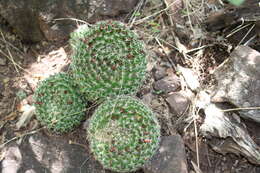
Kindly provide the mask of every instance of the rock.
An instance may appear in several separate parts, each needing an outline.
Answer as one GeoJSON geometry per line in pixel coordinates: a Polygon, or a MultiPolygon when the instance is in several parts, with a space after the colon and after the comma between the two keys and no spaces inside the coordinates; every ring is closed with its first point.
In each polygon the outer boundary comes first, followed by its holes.
{"type": "MultiPolygon", "coordinates": [[[[243,108],[258,107],[260,104],[260,53],[246,46],[238,46],[232,53],[229,59],[224,62],[215,72],[214,74],[217,81],[217,85],[214,90],[215,91],[212,95],[211,101],[216,102],[229,102],[231,103],[239,108],[243,108]]],[[[255,121],[260,123],[260,109],[253,109],[251,110],[243,110],[239,111],[240,115],[245,118],[248,118],[255,121]]]]}
{"type": "Polygon", "coordinates": [[[22,156],[21,152],[17,146],[18,145],[13,145],[9,147],[5,150],[4,155],[5,156],[1,163],[2,173],[17,173],[21,166],[22,160],[22,156]]]}
{"type": "Polygon", "coordinates": [[[90,16],[88,20],[89,23],[94,23],[101,20],[105,20],[113,18],[114,21],[115,17],[122,17],[123,14],[126,14],[131,12],[134,11],[135,7],[140,0],[90,0],[89,3],[89,12],[90,16]]]}
{"type": "Polygon", "coordinates": [[[44,1],[26,0],[6,0],[4,1],[0,1],[0,15],[13,27],[15,31],[24,41],[31,42],[37,42],[46,39],[51,41],[56,40],[62,40],[68,38],[69,34],[75,27],[75,21],[69,20],[68,19],[62,20],[54,20],[61,18],[75,18],[83,20],[87,19],[87,6],[85,0],[79,0],[75,1],[67,0],[58,1],[48,0],[44,1]]]}
{"type": "Polygon", "coordinates": [[[170,112],[174,114],[181,115],[186,111],[188,107],[190,102],[186,97],[185,95],[184,95],[180,92],[173,92],[175,93],[171,93],[166,99],[167,102],[169,106],[170,110],[170,112]]]}
{"type": "Polygon", "coordinates": [[[246,157],[251,163],[255,164],[260,165],[260,152],[259,147],[250,136],[246,128],[245,123],[241,122],[240,117],[235,114],[230,113],[222,111],[224,106],[219,104],[219,105],[211,103],[206,106],[204,110],[205,114],[205,118],[203,123],[200,127],[200,134],[210,139],[211,140],[207,140],[214,150],[222,154],[231,153],[238,155],[242,155],[246,157]]]}
{"type": "Polygon", "coordinates": [[[175,135],[173,136],[166,136],[162,137],[160,147],[157,153],[153,157],[150,162],[147,163],[143,169],[144,173],[188,173],[187,168],[187,164],[186,157],[185,148],[184,144],[180,135],[175,135]]]}
{"type": "MultiPolygon", "coordinates": [[[[23,140],[20,140],[19,145],[14,142],[8,145],[3,148],[3,160],[1,160],[0,167],[1,173],[82,173],[116,173],[108,170],[105,170],[99,162],[95,160],[89,152],[80,144],[74,143],[70,144],[65,138],[54,136],[46,136],[40,133],[37,133],[33,135],[28,135],[23,138],[23,140]]],[[[135,173],[140,173],[136,171],[135,173]]]]}
{"type": "Polygon", "coordinates": [[[153,76],[156,82],[157,81],[161,79],[167,75],[165,68],[161,67],[162,66],[158,66],[152,69],[153,76]]]}
{"type": "Polygon", "coordinates": [[[171,76],[166,76],[166,77],[157,81],[153,83],[153,86],[154,90],[162,92],[165,94],[167,94],[167,93],[176,91],[180,86],[179,79],[176,75],[169,75],[171,76]]]}
{"type": "Polygon", "coordinates": [[[119,15],[121,13],[128,13],[132,11],[139,0],[105,0],[101,6],[97,9],[97,13],[100,15],[105,16],[109,16],[113,17],[119,15]]]}
{"type": "Polygon", "coordinates": [[[102,172],[101,166],[89,165],[88,160],[91,160],[89,155],[87,153],[85,148],[79,145],[69,144],[65,139],[61,139],[54,136],[52,137],[47,137],[40,134],[36,134],[28,137],[25,137],[20,145],[9,145],[4,148],[5,152],[4,158],[1,164],[2,168],[2,173],[32,172],[43,173],[49,172],[50,173],[71,173],[88,172],[92,173],[97,172],[102,172]],[[92,169],[93,167],[97,167],[93,170],[92,169]],[[98,166],[100,169],[97,171],[98,166]]]}

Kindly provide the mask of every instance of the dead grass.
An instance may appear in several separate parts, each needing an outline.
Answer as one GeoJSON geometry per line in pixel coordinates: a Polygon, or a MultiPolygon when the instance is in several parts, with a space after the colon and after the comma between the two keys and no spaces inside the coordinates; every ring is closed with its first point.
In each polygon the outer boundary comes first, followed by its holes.
{"type": "MultiPolygon", "coordinates": [[[[142,10],[138,7],[130,19],[129,25],[134,27],[141,31],[141,35],[145,36],[146,41],[153,50],[160,50],[168,60],[172,67],[174,72],[176,72],[176,65],[171,54],[173,52],[179,54],[181,57],[183,64],[192,69],[200,78],[201,84],[209,75],[209,67],[216,67],[216,65],[208,62],[204,59],[211,56],[205,50],[215,45],[216,43],[207,41],[207,34],[202,27],[203,22],[207,16],[206,13],[212,9],[216,10],[219,7],[213,7],[212,4],[208,4],[208,0],[184,0],[183,9],[178,12],[181,13],[181,18],[184,19],[184,23],[178,23],[177,27],[172,15],[174,12],[170,9],[179,1],[172,1],[162,0],[162,3],[157,10],[151,9],[150,13],[138,16],[134,16],[135,14],[140,13],[142,14],[142,10]],[[186,28],[187,31],[190,31],[188,36],[193,44],[187,44],[175,33],[179,31],[174,29],[179,27],[186,28]],[[157,28],[160,32],[156,32],[157,28]]],[[[192,162],[193,167],[196,172],[202,172],[200,169],[200,153],[198,125],[197,119],[200,117],[199,110],[196,106],[196,96],[191,104],[190,108],[182,118],[189,122],[185,129],[192,128],[195,135],[196,157],[196,164],[192,162]]],[[[199,89],[207,88],[210,81],[204,85],[199,89]]],[[[143,6],[143,1],[141,1],[139,6],[143,6]]],[[[173,125],[165,122],[169,126],[173,125]]],[[[186,131],[188,134],[190,131],[186,131]]],[[[165,121],[170,121],[166,119],[165,121]]]]}

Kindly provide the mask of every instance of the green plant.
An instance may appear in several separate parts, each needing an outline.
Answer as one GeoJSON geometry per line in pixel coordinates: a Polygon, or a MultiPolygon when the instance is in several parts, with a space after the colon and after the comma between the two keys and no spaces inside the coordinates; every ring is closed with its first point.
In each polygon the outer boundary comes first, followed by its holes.
{"type": "Polygon", "coordinates": [[[71,78],[67,74],[63,73],[59,73],[49,77],[41,82],[38,86],[35,92],[34,96],[36,111],[36,116],[39,121],[49,129],[55,132],[60,133],[71,131],[74,127],[80,124],[84,117],[84,111],[85,105],[73,85],[71,78]]]}
{"type": "Polygon", "coordinates": [[[232,4],[238,6],[242,5],[243,4],[245,0],[227,0],[232,4]]]}
{"type": "Polygon", "coordinates": [[[142,166],[147,161],[151,158],[156,151],[159,145],[160,131],[160,127],[156,118],[152,111],[146,106],[137,100],[128,96],[121,96],[112,100],[108,100],[99,106],[90,120],[90,124],[88,130],[88,137],[90,144],[91,151],[93,152],[95,158],[100,161],[104,168],[119,172],[128,172],[136,170],[142,166]]]}
{"type": "Polygon", "coordinates": [[[146,60],[146,55],[143,42],[139,40],[137,34],[126,27],[126,26],[119,22],[113,21],[102,21],[91,27],[82,26],[76,31],[72,33],[70,42],[72,46],[73,50],[72,62],[71,65],[75,80],[79,87],[79,90],[90,100],[95,100],[112,96],[127,94],[132,94],[136,92],[145,78],[147,61],[146,60]]]}

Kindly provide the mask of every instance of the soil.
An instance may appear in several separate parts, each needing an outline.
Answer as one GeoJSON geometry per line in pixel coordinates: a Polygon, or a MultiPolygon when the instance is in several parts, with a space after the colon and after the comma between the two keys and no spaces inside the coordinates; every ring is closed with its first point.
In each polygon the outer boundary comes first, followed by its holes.
{"type": "MultiPolygon", "coordinates": [[[[15,125],[21,115],[21,107],[27,104],[32,104],[32,96],[38,81],[57,71],[66,71],[71,53],[70,47],[68,42],[49,42],[43,41],[39,43],[29,45],[22,42],[5,20],[0,19],[0,97],[0,143],[3,143],[16,136],[27,133],[40,127],[35,117],[24,127],[17,129],[15,125]],[[39,64],[39,59],[47,58],[50,62],[46,62],[43,69],[39,64]],[[51,62],[56,57],[66,57],[64,61],[51,62]]],[[[166,12],[163,12],[149,19],[142,21],[141,19],[146,16],[152,15],[159,9],[165,8],[164,1],[157,1],[160,3],[147,3],[139,13],[133,27],[142,37],[146,43],[148,48],[155,58],[153,61],[162,61],[172,70],[171,72],[176,73],[175,65],[179,64],[189,68],[195,69],[200,78],[200,81],[204,88],[210,87],[215,84],[211,73],[228,57],[231,50],[235,47],[237,43],[229,42],[219,38],[228,33],[221,33],[215,34],[206,32],[200,23],[206,16],[196,16],[189,19],[183,7],[181,16],[183,23],[184,30],[174,29],[176,35],[180,36],[180,43],[190,50],[196,48],[204,52],[196,51],[190,53],[184,54],[179,51],[181,46],[177,45],[172,34],[172,27],[166,12]],[[192,22],[193,28],[188,25],[189,20],[192,22]],[[184,39],[190,36],[190,42],[184,39]],[[203,37],[197,36],[202,32],[203,37]],[[205,48],[198,48],[206,44],[205,48]],[[159,41],[155,39],[155,37],[159,38],[159,41]]],[[[163,117],[159,120],[162,125],[162,135],[167,136],[177,132],[181,134],[185,143],[189,172],[196,172],[192,163],[198,164],[195,154],[199,153],[199,169],[204,173],[216,173],[220,172],[231,173],[256,173],[260,172],[260,167],[249,163],[244,157],[238,156],[231,154],[221,155],[212,150],[211,146],[207,145],[207,140],[202,137],[198,137],[199,147],[197,151],[195,141],[194,125],[191,125],[184,131],[185,124],[179,121],[179,117],[173,117],[171,118],[163,117]]],[[[85,148],[89,152],[88,145],[85,134],[83,122],[81,126],[71,133],[63,135],[57,135],[58,138],[62,138],[75,143],[85,148]]],[[[259,136],[260,126],[253,122],[243,120],[246,124],[249,130],[250,135],[254,138],[256,143],[260,146],[260,138],[259,136]]],[[[161,104],[161,107],[167,106],[162,96],[159,93],[156,97],[161,104]]],[[[137,96],[141,97],[147,93],[147,87],[143,87],[137,96]]],[[[48,136],[54,135],[46,130],[42,130],[38,132],[48,136]]],[[[86,118],[90,118],[93,108],[86,113],[86,118]]],[[[214,5],[211,0],[206,0],[205,4],[214,5]]],[[[126,19],[126,15],[119,18],[126,19]]],[[[260,42],[259,36],[256,41],[260,42]]],[[[203,114],[201,119],[203,122],[203,114]]]]}

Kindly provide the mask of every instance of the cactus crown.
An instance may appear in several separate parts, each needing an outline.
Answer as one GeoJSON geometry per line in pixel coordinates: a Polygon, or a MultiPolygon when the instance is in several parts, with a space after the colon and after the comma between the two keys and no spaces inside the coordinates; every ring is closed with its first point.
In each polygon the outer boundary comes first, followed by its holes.
{"type": "Polygon", "coordinates": [[[105,168],[120,172],[126,172],[133,171],[141,167],[146,161],[152,157],[159,145],[160,129],[156,118],[150,109],[140,102],[139,101],[128,96],[122,96],[111,100],[109,100],[99,106],[90,120],[90,125],[88,131],[88,136],[90,143],[90,147],[96,159],[100,161],[105,168]]]}
{"type": "Polygon", "coordinates": [[[80,91],[90,100],[94,100],[111,96],[127,94],[134,94],[142,83],[145,78],[146,67],[147,61],[143,43],[139,40],[137,35],[120,22],[112,21],[103,21],[90,28],[83,26],[73,33],[72,33],[70,42],[73,48],[74,53],[72,59],[72,63],[71,65],[76,82],[79,86],[80,91]]]}
{"type": "Polygon", "coordinates": [[[67,74],[63,73],[59,73],[49,77],[41,82],[35,92],[34,96],[36,111],[36,116],[39,121],[49,129],[55,132],[60,133],[71,131],[75,126],[80,124],[80,123],[84,117],[84,111],[85,105],[74,88],[73,83],[72,85],[71,79],[67,74]]]}

